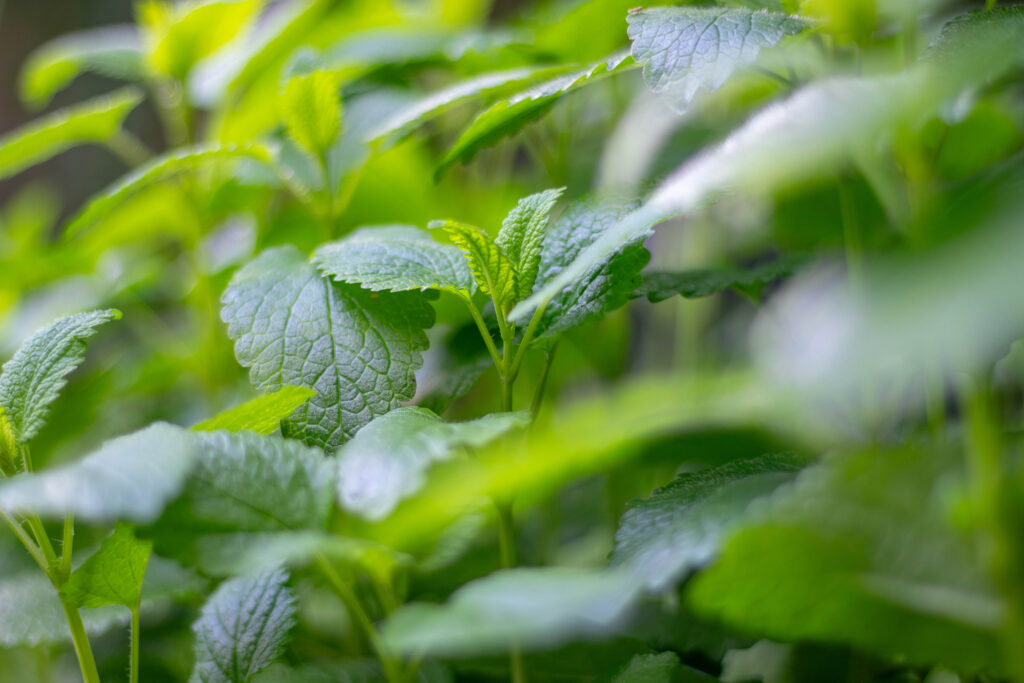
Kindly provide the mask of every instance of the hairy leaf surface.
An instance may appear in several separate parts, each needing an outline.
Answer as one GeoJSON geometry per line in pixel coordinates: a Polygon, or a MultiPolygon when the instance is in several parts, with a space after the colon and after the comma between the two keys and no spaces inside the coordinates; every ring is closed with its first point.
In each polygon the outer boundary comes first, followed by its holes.
{"type": "Polygon", "coordinates": [[[21,346],[12,359],[5,363],[0,378],[0,404],[19,444],[27,443],[37,434],[48,418],[51,404],[56,400],[66,383],[66,378],[84,359],[87,339],[95,334],[99,325],[120,318],[120,312],[113,309],[76,314],[60,319],[33,335],[21,346]]]}
{"type": "Polygon", "coordinates": [[[307,386],[317,394],[281,426],[284,432],[330,451],[352,436],[360,427],[411,398],[415,392],[415,371],[422,363],[421,353],[428,343],[423,330],[433,325],[433,311],[419,293],[372,293],[356,285],[336,284],[322,277],[311,263],[294,246],[270,249],[237,272],[222,298],[222,318],[228,325],[228,334],[236,341],[235,350],[239,362],[250,369],[250,378],[258,388],[274,390],[286,385],[307,386]]]}
{"type": "Polygon", "coordinates": [[[523,299],[529,295],[537,278],[541,260],[541,249],[545,236],[545,231],[549,223],[549,214],[565,188],[547,190],[521,199],[504,220],[495,243],[509,258],[515,269],[515,277],[516,299],[523,299]]]}
{"type": "Polygon", "coordinates": [[[503,250],[481,228],[452,221],[436,221],[431,223],[431,228],[443,228],[451,240],[465,255],[474,279],[482,292],[490,295],[502,305],[512,302],[515,297],[515,267],[503,250]]]}

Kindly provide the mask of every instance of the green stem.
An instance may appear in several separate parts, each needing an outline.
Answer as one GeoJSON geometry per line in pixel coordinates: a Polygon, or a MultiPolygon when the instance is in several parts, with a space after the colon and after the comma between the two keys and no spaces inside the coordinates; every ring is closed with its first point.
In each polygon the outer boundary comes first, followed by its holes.
{"type": "MultiPolygon", "coordinates": [[[[495,502],[498,515],[499,533],[499,543],[502,569],[514,568],[517,564],[515,542],[515,530],[512,506],[510,502],[495,502]]],[[[525,683],[525,674],[522,653],[516,644],[509,647],[509,655],[512,683],[525,683]]]]}
{"type": "Polygon", "coordinates": [[[74,532],[74,514],[68,513],[65,518],[62,536],[62,545],[59,572],[61,582],[66,581],[71,573],[71,565],[73,548],[74,532]]]}
{"type": "Polygon", "coordinates": [[[71,633],[74,648],[80,667],[84,683],[101,683],[95,661],[87,635],[79,612],[76,608],[68,606],[62,599],[61,603],[67,619],[71,633]]]}
{"type": "Polygon", "coordinates": [[[531,319],[520,343],[509,371],[509,376],[513,381],[518,375],[519,370],[530,343],[542,318],[547,305],[549,301],[544,301],[537,309],[531,319]]]}
{"type": "Polygon", "coordinates": [[[546,385],[558,346],[557,340],[546,354],[546,360],[531,406],[531,423],[535,422],[539,413],[546,385]]]}
{"type": "Polygon", "coordinates": [[[138,683],[139,678],[140,636],[140,613],[139,607],[137,604],[131,611],[131,627],[130,635],[131,643],[130,666],[130,683],[138,683]]]}
{"type": "Polygon", "coordinates": [[[113,153],[128,167],[135,168],[147,162],[153,157],[153,153],[138,138],[124,130],[119,130],[106,140],[106,146],[113,153]]]}
{"type": "Polygon", "coordinates": [[[480,312],[468,294],[463,294],[462,297],[481,335],[490,354],[495,367],[500,373],[502,369],[502,363],[500,355],[494,343],[489,330],[488,330],[480,312]]]}
{"type": "Polygon", "coordinates": [[[8,525],[11,530],[36,562],[42,571],[47,572],[47,567],[46,561],[40,549],[27,533],[21,525],[5,513],[0,511],[0,514],[8,525]]]}
{"type": "Polygon", "coordinates": [[[354,624],[370,644],[381,663],[384,670],[385,676],[390,683],[401,683],[402,677],[400,670],[400,663],[392,660],[372,621],[363,608],[356,594],[343,580],[327,559],[323,556],[318,554],[315,559],[318,567],[344,604],[354,624]]]}
{"type": "Polygon", "coordinates": [[[849,181],[843,180],[839,184],[840,198],[840,203],[848,277],[852,286],[858,289],[863,281],[862,239],[857,218],[854,199],[849,181]]]}

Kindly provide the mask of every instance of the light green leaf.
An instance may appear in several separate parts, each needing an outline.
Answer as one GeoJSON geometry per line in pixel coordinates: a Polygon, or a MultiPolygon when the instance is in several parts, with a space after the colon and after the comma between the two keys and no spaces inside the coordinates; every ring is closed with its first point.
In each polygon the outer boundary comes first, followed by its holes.
{"type": "Polygon", "coordinates": [[[604,636],[622,625],[637,594],[637,587],[625,574],[602,570],[555,567],[505,569],[460,587],[443,605],[412,603],[393,613],[382,627],[382,638],[395,652],[411,656],[426,654],[452,656],[492,654],[505,651],[511,646],[549,649],[569,641],[604,636]]]}
{"type": "Polygon", "coordinates": [[[778,44],[785,36],[799,33],[810,25],[807,20],[779,13],[733,8],[703,7],[655,7],[630,13],[627,17],[628,35],[632,43],[632,55],[636,62],[643,64],[644,80],[654,93],[664,94],[673,108],[680,113],[684,112],[700,90],[709,92],[720,88],[737,68],[755,62],[760,50],[778,44]]]}
{"type": "Polygon", "coordinates": [[[583,70],[561,76],[505,99],[500,100],[481,113],[460,136],[439,164],[434,175],[441,175],[456,162],[467,162],[481,149],[495,143],[504,137],[515,133],[527,123],[541,116],[561,98],[589,84],[597,82],[610,75],[624,71],[635,66],[628,53],[622,51],[583,70]]]}
{"type": "Polygon", "coordinates": [[[491,295],[502,307],[515,301],[515,270],[512,263],[502,249],[498,247],[487,233],[477,227],[448,220],[431,222],[430,227],[443,229],[452,241],[463,253],[469,264],[473,277],[483,293],[491,295]]]}
{"type": "Polygon", "coordinates": [[[279,568],[228,580],[221,585],[202,608],[199,619],[192,626],[195,637],[195,663],[191,680],[203,683],[247,683],[281,655],[291,629],[297,621],[298,602],[291,588],[287,585],[288,575],[279,568]]]}
{"type": "Polygon", "coordinates": [[[647,297],[654,304],[677,295],[687,298],[701,298],[731,289],[757,299],[766,285],[792,276],[797,269],[809,260],[805,255],[788,255],[777,260],[747,269],[728,268],[718,269],[700,269],[677,272],[651,271],[643,273],[643,280],[635,294],[647,297]]]}
{"type": "Polygon", "coordinates": [[[541,261],[541,248],[549,221],[549,215],[565,188],[547,190],[522,198],[504,220],[495,243],[509,258],[515,270],[516,280],[516,300],[528,297],[536,281],[541,261]]]}
{"type": "Polygon", "coordinates": [[[477,288],[465,258],[456,247],[435,242],[428,233],[412,226],[394,225],[361,228],[343,239],[320,246],[314,253],[312,259],[323,274],[341,282],[356,284],[374,291],[396,291],[436,289],[473,294],[477,288]]]}
{"type": "Polygon", "coordinates": [[[24,444],[31,440],[44,425],[49,415],[50,406],[58,397],[66,382],[66,376],[82,362],[86,349],[86,340],[95,334],[99,325],[120,318],[120,312],[113,309],[76,314],[62,318],[36,333],[23,343],[12,359],[5,363],[0,378],[0,406],[4,411],[17,443],[24,444]]]}
{"type": "Polygon", "coordinates": [[[683,577],[685,573],[706,563],[717,554],[722,538],[739,522],[751,502],[789,481],[807,463],[804,459],[789,455],[769,455],[727,463],[721,466],[681,475],[669,485],[654,492],[649,498],[634,502],[622,518],[612,559],[613,565],[625,567],[654,592],[662,591],[683,577]]]}
{"type": "Polygon", "coordinates": [[[195,543],[195,564],[203,573],[214,576],[236,576],[283,565],[292,566],[303,566],[319,558],[359,565],[365,558],[387,555],[397,559],[397,555],[370,541],[340,536],[327,532],[308,530],[211,534],[198,537],[195,543]]]}
{"type": "Polygon", "coordinates": [[[379,151],[386,150],[423,125],[460,105],[490,94],[503,91],[513,85],[522,85],[545,76],[552,76],[561,71],[565,71],[567,67],[522,67],[503,71],[483,74],[458,83],[431,94],[396,113],[372,131],[368,137],[368,142],[376,143],[379,151]]]}
{"type": "Polygon", "coordinates": [[[65,602],[77,608],[83,607],[94,608],[106,605],[121,605],[135,610],[140,604],[143,584],[152,548],[152,542],[137,540],[127,524],[117,524],[113,533],[104,540],[99,549],[71,574],[68,580],[60,589],[61,596],[65,602]]]}
{"type": "Polygon", "coordinates": [[[74,32],[45,43],[31,53],[22,68],[19,81],[21,99],[36,109],[44,107],[56,92],[68,85],[75,77],[85,72],[95,72],[108,77],[131,81],[139,81],[144,77],[140,42],[136,28],[132,25],[115,25],[74,32]]]}
{"type": "Polygon", "coordinates": [[[104,142],[119,131],[126,117],[142,100],[142,94],[135,88],[126,88],[111,94],[98,97],[81,104],[68,107],[31,122],[0,137],[0,179],[7,178],[79,144],[104,142]]]}
{"type": "MultiPolygon", "coordinates": [[[[543,314],[540,337],[551,337],[571,328],[593,321],[622,306],[634,295],[633,291],[640,282],[640,273],[649,260],[650,254],[643,246],[643,235],[610,253],[607,259],[591,268],[549,302],[543,314]]],[[[556,220],[544,238],[536,288],[540,288],[556,277],[585,249],[613,227],[635,207],[635,203],[623,200],[590,198],[576,201],[569,205],[563,215],[556,220]]]]}
{"type": "Polygon", "coordinates": [[[338,75],[326,70],[315,70],[308,73],[299,73],[288,78],[282,89],[279,101],[282,117],[288,133],[299,145],[316,158],[321,158],[337,139],[341,132],[341,104],[338,75]]]}
{"type": "Polygon", "coordinates": [[[243,145],[217,145],[213,144],[175,149],[148,162],[132,171],[91,199],[85,207],[69,221],[65,232],[71,237],[108,215],[139,190],[176,174],[194,171],[201,166],[213,161],[229,159],[247,159],[270,165],[271,155],[267,148],[259,144],[243,145]]]}
{"type": "Polygon", "coordinates": [[[1003,623],[1003,605],[982,568],[973,539],[950,527],[944,492],[963,483],[960,455],[955,450],[932,447],[910,447],[905,449],[834,456],[806,469],[794,482],[752,508],[747,522],[731,537],[717,562],[694,579],[687,597],[698,612],[775,640],[844,643],[865,651],[898,658],[910,664],[943,664],[959,670],[1001,670],[1003,660],[998,630],[1003,623]]]}
{"type": "Polygon", "coordinates": [[[258,388],[274,390],[288,384],[310,387],[317,394],[291,418],[281,423],[284,432],[331,451],[371,420],[397,407],[415,394],[415,372],[422,364],[421,352],[429,345],[423,330],[433,325],[434,311],[419,293],[371,293],[357,286],[330,282],[293,246],[268,250],[237,272],[223,296],[222,319],[227,322],[229,336],[236,341],[235,351],[240,363],[250,369],[250,378],[258,388]]]}
{"type": "Polygon", "coordinates": [[[401,500],[416,492],[424,483],[426,470],[435,462],[450,459],[460,447],[478,448],[514,429],[525,427],[529,421],[528,413],[495,413],[468,422],[446,423],[429,410],[417,407],[402,407],[376,419],[365,427],[338,452],[338,502],[344,509],[373,521],[385,518],[401,500]]]}
{"type": "Polygon", "coordinates": [[[47,518],[62,518],[67,514],[74,514],[79,520],[97,523],[124,520],[140,523],[152,522],[160,514],[166,503],[176,497],[181,490],[196,454],[195,436],[181,428],[164,423],[156,423],[144,429],[107,442],[94,452],[75,462],[36,473],[21,474],[0,483],[0,509],[10,513],[35,513],[47,518]]]}
{"type": "Polygon", "coordinates": [[[257,398],[223,412],[214,417],[194,425],[191,430],[200,431],[210,431],[223,430],[235,432],[240,431],[251,431],[260,434],[271,434],[279,428],[281,421],[289,417],[300,407],[315,395],[314,391],[306,387],[284,386],[277,391],[257,398]]]}

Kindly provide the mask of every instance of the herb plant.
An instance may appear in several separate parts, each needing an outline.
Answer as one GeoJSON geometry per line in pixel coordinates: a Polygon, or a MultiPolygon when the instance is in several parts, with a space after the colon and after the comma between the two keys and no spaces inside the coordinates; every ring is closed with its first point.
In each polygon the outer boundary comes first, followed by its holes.
{"type": "Polygon", "coordinates": [[[1024,408],[1024,314],[1020,304],[1024,159],[1024,6],[950,0],[725,0],[645,8],[611,0],[526,3],[209,0],[135,0],[131,24],[84,29],[37,46],[20,66],[19,95],[28,108],[50,110],[0,136],[0,345],[7,360],[0,382],[0,680],[199,681],[206,683],[505,680],[515,681],[1024,682],[1024,493],[1020,428],[1024,408]]]}

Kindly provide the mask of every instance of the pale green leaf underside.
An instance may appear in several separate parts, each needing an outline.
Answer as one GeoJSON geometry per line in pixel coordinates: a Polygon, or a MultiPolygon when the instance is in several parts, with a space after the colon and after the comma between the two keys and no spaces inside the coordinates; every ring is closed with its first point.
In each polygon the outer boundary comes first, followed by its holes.
{"type": "Polygon", "coordinates": [[[634,502],[622,518],[612,559],[614,565],[626,568],[652,591],[657,592],[668,588],[688,571],[707,563],[717,553],[722,539],[740,520],[751,501],[770,492],[793,477],[806,461],[795,456],[769,455],[733,462],[717,467],[681,475],[669,485],[654,492],[649,498],[634,502]]]}
{"type": "Polygon", "coordinates": [[[125,118],[142,100],[141,92],[134,88],[126,88],[109,95],[101,96],[80,104],[55,112],[16,129],[0,138],[0,180],[9,177],[31,166],[46,160],[78,144],[105,141],[119,130],[125,118]]]}
{"type": "Polygon", "coordinates": [[[499,653],[514,645],[527,649],[556,647],[563,642],[607,635],[622,623],[638,592],[634,584],[625,574],[605,570],[552,567],[503,570],[469,583],[459,589],[443,605],[412,603],[399,609],[383,624],[382,635],[386,644],[397,652],[411,656],[425,654],[452,656],[499,653]]]}
{"type": "Polygon", "coordinates": [[[311,530],[292,530],[272,532],[245,532],[204,535],[195,540],[195,566],[206,574],[214,576],[236,576],[283,565],[290,566],[306,566],[320,557],[340,562],[358,562],[365,553],[380,551],[380,547],[368,541],[340,536],[333,533],[311,530]]]}
{"type": "Polygon", "coordinates": [[[168,501],[177,496],[196,455],[195,436],[182,428],[164,423],[157,423],[135,433],[108,441],[92,453],[77,461],[36,473],[21,474],[0,483],[0,509],[10,513],[33,512],[48,518],[61,518],[70,513],[82,521],[99,522],[125,520],[137,523],[147,523],[156,519],[168,501]]]}
{"type": "Polygon", "coordinates": [[[194,425],[191,429],[195,431],[249,431],[261,434],[271,434],[279,428],[280,422],[288,417],[315,395],[314,391],[306,387],[284,386],[278,390],[225,411],[209,419],[194,425]]]}
{"type": "Polygon", "coordinates": [[[481,113],[460,136],[439,164],[436,173],[440,175],[456,162],[467,162],[481,149],[495,143],[504,137],[515,133],[527,123],[541,116],[562,97],[592,83],[597,82],[609,75],[635,66],[628,53],[624,52],[612,56],[580,71],[561,76],[493,104],[481,113]]]}
{"type": "Polygon", "coordinates": [[[152,542],[137,540],[128,525],[118,523],[113,533],[104,540],[99,549],[72,573],[68,581],[61,587],[60,592],[65,601],[76,607],[96,608],[106,605],[120,605],[133,609],[139,605],[144,581],[152,547],[152,542]]]}
{"type": "Polygon", "coordinates": [[[403,407],[390,412],[367,425],[338,452],[338,502],[344,509],[373,521],[385,518],[401,500],[416,492],[424,483],[427,470],[432,463],[448,459],[461,447],[480,447],[509,431],[527,425],[529,416],[525,413],[497,413],[466,422],[446,423],[431,411],[418,407],[403,407]]]}
{"type": "Polygon", "coordinates": [[[455,246],[436,243],[428,233],[412,226],[374,226],[359,229],[346,238],[320,246],[314,253],[312,259],[323,274],[341,282],[358,284],[367,289],[378,291],[398,291],[434,289],[475,293],[476,285],[465,257],[455,246]]]}
{"type": "Polygon", "coordinates": [[[36,333],[23,343],[12,359],[5,363],[0,378],[0,405],[4,410],[18,443],[27,443],[37,434],[48,418],[50,405],[55,401],[66,382],[66,376],[82,362],[86,349],[86,340],[95,334],[99,325],[120,318],[120,311],[111,309],[77,314],[60,319],[36,333]]]}
{"type": "Polygon", "coordinates": [[[19,85],[21,99],[37,109],[45,106],[56,92],[68,85],[75,77],[85,72],[94,72],[108,77],[132,81],[141,80],[144,74],[140,40],[134,25],[116,25],[71,33],[44,44],[29,56],[20,74],[19,85]]]}
{"type": "Polygon", "coordinates": [[[495,241],[496,245],[509,257],[516,271],[516,299],[523,299],[529,295],[536,281],[541,261],[541,248],[551,211],[565,188],[561,188],[547,190],[522,198],[505,219],[495,241]]]}
{"type": "Polygon", "coordinates": [[[92,198],[86,206],[70,220],[66,228],[67,235],[73,235],[101,220],[121,205],[136,192],[156,182],[178,174],[192,171],[213,161],[231,159],[248,159],[267,164],[271,162],[270,154],[266,147],[258,144],[246,145],[221,145],[211,144],[177,149],[155,158],[127,174],[92,198]]]}
{"type": "Polygon", "coordinates": [[[632,42],[632,57],[643,66],[644,80],[654,93],[665,94],[674,109],[683,113],[700,90],[713,91],[722,86],[735,69],[755,61],[761,49],[777,45],[785,36],[797,34],[809,25],[804,19],[771,12],[724,8],[686,7],[657,7],[631,13],[627,16],[628,34],[632,42]]]}
{"type": "Polygon", "coordinates": [[[429,344],[423,331],[433,325],[433,310],[419,293],[372,293],[355,285],[334,283],[322,277],[313,265],[294,246],[270,249],[237,272],[222,298],[222,318],[227,324],[239,362],[250,369],[250,378],[258,388],[275,390],[285,385],[307,386],[317,394],[281,426],[286,435],[296,435],[310,444],[333,450],[368,422],[412,398],[415,392],[415,371],[422,363],[421,353],[429,344]]]}
{"type": "Polygon", "coordinates": [[[279,657],[283,650],[290,630],[297,620],[298,603],[293,591],[287,584],[288,575],[280,568],[231,579],[223,583],[202,608],[199,619],[192,626],[195,637],[195,666],[190,680],[200,683],[245,683],[279,657]]]}

